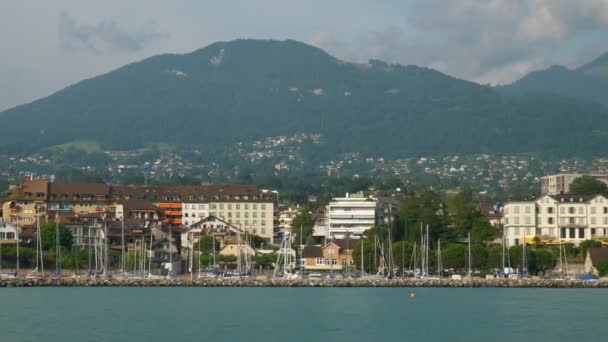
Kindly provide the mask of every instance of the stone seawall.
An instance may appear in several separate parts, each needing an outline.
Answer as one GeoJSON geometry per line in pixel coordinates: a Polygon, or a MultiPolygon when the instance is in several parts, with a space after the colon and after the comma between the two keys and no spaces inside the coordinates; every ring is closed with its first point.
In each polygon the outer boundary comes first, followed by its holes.
{"type": "Polygon", "coordinates": [[[106,279],[84,278],[48,278],[30,279],[23,278],[19,279],[6,279],[0,280],[0,287],[363,287],[378,287],[411,288],[422,287],[465,288],[608,288],[608,282],[590,281],[552,280],[528,279],[524,280],[486,279],[465,279],[461,280],[439,279],[375,279],[371,280],[365,279],[326,280],[322,279],[296,279],[292,280],[278,279],[241,278],[195,279],[183,278],[167,280],[163,279],[106,279]]]}

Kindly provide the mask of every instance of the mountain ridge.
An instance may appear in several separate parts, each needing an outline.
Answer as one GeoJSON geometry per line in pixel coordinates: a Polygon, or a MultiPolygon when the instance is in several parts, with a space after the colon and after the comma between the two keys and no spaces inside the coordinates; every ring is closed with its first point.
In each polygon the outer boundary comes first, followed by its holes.
{"type": "Polygon", "coordinates": [[[421,153],[492,153],[548,151],[597,153],[606,141],[606,133],[601,130],[589,138],[588,133],[608,124],[608,116],[603,108],[577,100],[550,95],[530,96],[526,93],[506,96],[492,88],[452,77],[429,68],[399,65],[371,59],[367,65],[342,61],[315,47],[292,40],[238,40],[227,42],[218,42],[186,54],[161,54],[128,64],[107,73],[81,81],[42,99],[0,113],[0,123],[5,129],[0,138],[0,152],[31,151],[80,139],[96,141],[105,148],[128,149],[155,143],[167,143],[187,148],[204,146],[212,153],[220,151],[225,144],[265,137],[302,132],[320,132],[325,136],[323,149],[312,153],[326,154],[348,152],[406,155],[421,153]],[[544,137],[536,134],[549,120],[555,121],[544,137]],[[572,121],[571,112],[577,112],[580,120],[572,121]]]}

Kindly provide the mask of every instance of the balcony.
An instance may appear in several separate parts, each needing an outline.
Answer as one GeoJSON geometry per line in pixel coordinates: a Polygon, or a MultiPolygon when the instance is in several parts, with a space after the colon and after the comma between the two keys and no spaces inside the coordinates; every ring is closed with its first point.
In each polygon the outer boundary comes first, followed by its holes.
{"type": "Polygon", "coordinates": [[[561,228],[586,228],[588,224],[584,223],[573,223],[569,222],[567,223],[558,223],[558,227],[561,228]]]}

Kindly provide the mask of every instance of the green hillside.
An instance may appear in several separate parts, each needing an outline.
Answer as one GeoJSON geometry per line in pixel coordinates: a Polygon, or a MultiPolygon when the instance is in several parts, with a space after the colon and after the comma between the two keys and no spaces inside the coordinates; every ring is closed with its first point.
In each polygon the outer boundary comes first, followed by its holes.
{"type": "Polygon", "coordinates": [[[517,152],[603,153],[608,139],[608,116],[604,107],[552,94],[504,96],[492,88],[453,78],[433,70],[414,66],[390,65],[378,60],[362,65],[340,61],[317,48],[295,41],[238,40],[217,43],[185,55],[159,55],[128,65],[106,74],[80,82],[43,99],[0,113],[0,125],[4,128],[0,140],[0,152],[30,151],[77,140],[98,142],[103,148],[128,149],[162,143],[184,148],[202,146],[218,150],[227,143],[300,132],[321,132],[325,138],[321,149],[310,153],[329,154],[352,151],[399,156],[427,153],[509,153],[517,152]]]}

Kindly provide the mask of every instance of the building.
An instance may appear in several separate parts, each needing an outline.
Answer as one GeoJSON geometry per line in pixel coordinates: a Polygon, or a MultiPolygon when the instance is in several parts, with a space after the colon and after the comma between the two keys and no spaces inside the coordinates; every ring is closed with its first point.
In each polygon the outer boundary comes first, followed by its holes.
{"type": "Polygon", "coordinates": [[[302,252],[303,261],[303,265],[306,270],[340,271],[346,268],[347,266],[352,267],[354,266],[352,255],[353,250],[357,242],[353,240],[343,239],[335,239],[322,246],[305,246],[302,252]]]}
{"type": "Polygon", "coordinates": [[[597,267],[601,263],[608,263],[608,248],[593,247],[588,249],[585,261],[584,266],[585,273],[589,274],[593,274],[599,277],[599,271],[597,267]]]}
{"type": "Polygon", "coordinates": [[[203,236],[212,235],[221,244],[216,247],[218,251],[226,244],[232,241],[236,241],[236,236],[244,233],[239,228],[221,219],[214,216],[209,216],[191,225],[189,228],[182,231],[181,238],[181,245],[187,248],[191,248],[193,244],[203,236]]]}
{"type": "Polygon", "coordinates": [[[505,238],[508,246],[537,242],[547,244],[571,243],[578,245],[582,240],[594,239],[608,242],[608,198],[600,195],[595,196],[545,195],[535,201],[525,202],[510,202],[504,205],[503,220],[505,238]]]}
{"type": "Polygon", "coordinates": [[[5,221],[0,223],[0,245],[5,246],[12,246],[17,244],[17,240],[19,237],[19,228],[15,225],[5,221]]]}
{"type": "Polygon", "coordinates": [[[294,207],[292,206],[283,205],[279,206],[278,223],[279,230],[284,233],[292,231],[294,218],[301,212],[299,206],[294,207]]]}
{"type": "Polygon", "coordinates": [[[8,197],[2,204],[3,220],[20,226],[27,225],[33,225],[36,221],[36,213],[39,211],[44,211],[48,196],[48,181],[44,180],[33,180],[25,183],[10,193],[8,197]]]}
{"type": "Polygon", "coordinates": [[[341,198],[334,198],[328,205],[326,209],[326,214],[327,234],[332,237],[337,238],[344,238],[348,235],[361,236],[367,230],[373,227],[376,223],[378,207],[378,201],[372,197],[366,197],[361,193],[351,195],[347,193],[345,197],[341,198]]]}
{"type": "Polygon", "coordinates": [[[95,214],[101,214],[110,219],[126,217],[148,220],[161,220],[162,224],[169,226],[174,232],[179,233],[184,225],[189,226],[208,216],[215,216],[250,233],[272,242],[274,222],[274,195],[262,191],[251,185],[234,185],[160,186],[111,186],[103,184],[80,184],[50,183],[45,180],[28,181],[10,193],[8,197],[2,204],[2,219],[20,226],[35,224],[37,211],[41,213],[45,220],[56,213],[95,214]]]}
{"type": "MultiPolygon", "coordinates": [[[[559,173],[561,174],[550,175],[541,177],[541,195],[551,195],[568,194],[570,191],[570,186],[575,179],[585,175],[586,174],[572,173],[559,173]]],[[[594,174],[588,174],[588,176],[591,176],[607,184],[608,186],[608,175],[594,174]]]]}

